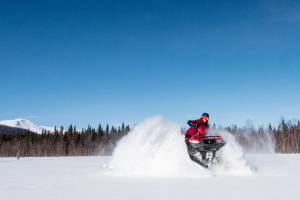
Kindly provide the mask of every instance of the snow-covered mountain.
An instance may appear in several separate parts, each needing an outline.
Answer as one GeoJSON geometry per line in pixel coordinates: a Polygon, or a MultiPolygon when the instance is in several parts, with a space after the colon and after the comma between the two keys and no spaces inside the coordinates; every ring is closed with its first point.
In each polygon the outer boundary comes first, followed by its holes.
{"type": "Polygon", "coordinates": [[[23,119],[15,119],[13,120],[4,120],[0,121],[0,125],[3,125],[11,127],[26,129],[28,130],[28,129],[33,132],[40,133],[42,133],[43,130],[51,131],[55,130],[52,127],[42,126],[37,125],[30,121],[31,120],[23,119]]]}

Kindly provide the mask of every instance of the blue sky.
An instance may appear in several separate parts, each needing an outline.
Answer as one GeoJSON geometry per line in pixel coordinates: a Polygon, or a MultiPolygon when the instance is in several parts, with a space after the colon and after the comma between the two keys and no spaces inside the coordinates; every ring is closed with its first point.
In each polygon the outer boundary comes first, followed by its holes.
{"type": "Polygon", "coordinates": [[[163,115],[166,119],[179,123],[184,123],[189,119],[198,117],[202,112],[209,112],[213,123],[225,125],[236,124],[243,125],[249,118],[256,124],[277,123],[282,116],[291,119],[300,119],[300,56],[300,3],[296,1],[273,1],[149,1],[54,1],[0,1],[0,87],[1,91],[0,106],[0,119],[8,119],[20,117],[30,119],[36,123],[47,125],[67,125],[71,123],[83,128],[90,124],[95,125],[99,122],[116,124],[121,122],[134,123],[155,115],[163,115]]]}

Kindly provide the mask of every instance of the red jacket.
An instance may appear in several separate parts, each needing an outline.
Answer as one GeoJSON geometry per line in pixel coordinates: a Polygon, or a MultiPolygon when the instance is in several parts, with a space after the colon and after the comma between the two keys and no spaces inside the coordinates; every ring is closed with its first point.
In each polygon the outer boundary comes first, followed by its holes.
{"type": "Polygon", "coordinates": [[[200,140],[200,137],[206,136],[207,132],[207,131],[209,127],[207,122],[204,122],[202,118],[201,118],[197,120],[192,120],[191,122],[197,125],[197,128],[193,126],[189,126],[191,127],[186,131],[185,136],[186,140],[200,140]]]}

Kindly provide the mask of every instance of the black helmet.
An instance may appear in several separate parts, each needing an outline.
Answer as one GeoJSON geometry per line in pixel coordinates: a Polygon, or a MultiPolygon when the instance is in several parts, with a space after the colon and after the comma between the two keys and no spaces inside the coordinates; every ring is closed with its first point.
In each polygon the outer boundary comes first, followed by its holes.
{"type": "Polygon", "coordinates": [[[204,113],[203,112],[202,117],[205,116],[209,118],[209,114],[208,113],[204,113]]]}

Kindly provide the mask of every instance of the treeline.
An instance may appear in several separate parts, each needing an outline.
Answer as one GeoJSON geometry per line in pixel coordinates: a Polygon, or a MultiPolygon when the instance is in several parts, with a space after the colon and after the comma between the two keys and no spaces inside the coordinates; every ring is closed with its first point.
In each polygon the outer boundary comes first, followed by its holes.
{"type": "Polygon", "coordinates": [[[28,131],[24,129],[12,127],[7,126],[3,125],[0,125],[0,135],[11,134],[26,134],[28,131]]]}
{"type": "MultiPolygon", "coordinates": [[[[117,127],[107,125],[103,128],[100,123],[96,129],[89,126],[87,129],[77,130],[75,126],[71,125],[64,131],[64,127],[56,128],[55,127],[54,132],[47,132],[45,131],[41,134],[34,133],[27,130],[4,126],[0,126],[0,157],[12,157],[16,156],[20,157],[39,156],[78,156],[101,155],[111,155],[118,141],[130,131],[130,126],[123,124],[117,127]]],[[[300,121],[294,122],[282,120],[278,126],[269,125],[268,128],[254,128],[254,126],[249,126],[240,128],[235,125],[224,128],[233,135],[240,145],[246,150],[252,152],[268,152],[274,150],[279,153],[300,153],[300,121]]]]}
{"type": "Polygon", "coordinates": [[[289,121],[282,119],[279,125],[275,126],[269,125],[268,128],[258,127],[260,128],[255,128],[252,126],[242,128],[238,128],[236,125],[226,128],[227,131],[232,133],[241,146],[246,150],[251,151],[257,151],[261,152],[273,150],[278,153],[300,153],[300,122],[299,120],[295,122],[289,121]]]}
{"type": "Polygon", "coordinates": [[[290,121],[286,122],[285,120],[282,120],[281,124],[277,127],[279,128],[274,128],[270,127],[275,137],[276,143],[276,150],[277,152],[286,153],[300,153],[300,121],[294,122],[294,123],[290,121]]]}
{"type": "Polygon", "coordinates": [[[20,133],[20,129],[9,129],[9,133],[5,132],[0,134],[0,156],[5,157],[10,157],[15,156],[19,157],[42,156],[77,156],[100,155],[111,155],[111,154],[117,142],[130,131],[130,126],[123,123],[121,126],[116,127],[107,125],[104,129],[100,123],[97,129],[96,129],[89,126],[87,129],[77,130],[76,126],[70,125],[66,131],[61,126],[59,129],[55,128],[53,133],[45,131],[41,134],[34,133],[27,130],[20,133]]]}

